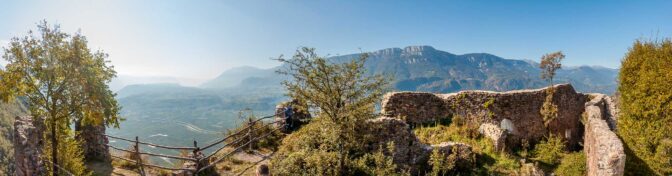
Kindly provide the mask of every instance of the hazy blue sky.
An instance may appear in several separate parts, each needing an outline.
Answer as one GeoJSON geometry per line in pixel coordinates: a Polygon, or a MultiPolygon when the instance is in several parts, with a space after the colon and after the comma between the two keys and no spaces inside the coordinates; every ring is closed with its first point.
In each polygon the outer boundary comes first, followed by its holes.
{"type": "Polygon", "coordinates": [[[45,19],[51,23],[59,23],[67,33],[79,29],[88,37],[91,45],[106,51],[120,74],[141,76],[154,75],[204,79],[212,78],[228,68],[246,65],[268,68],[279,64],[269,59],[283,54],[290,55],[299,46],[316,47],[320,53],[333,55],[356,53],[360,50],[367,51],[413,45],[431,45],[438,49],[458,54],[481,52],[491,53],[508,59],[527,59],[536,60],[544,53],[561,50],[567,55],[565,65],[600,65],[613,68],[619,68],[621,58],[636,38],[672,37],[672,1],[439,1],[300,1],[286,0],[252,1],[248,0],[232,1],[122,1],[118,0],[84,1],[21,1],[0,2],[0,42],[5,43],[14,36],[22,36],[40,20],[45,19]]]}

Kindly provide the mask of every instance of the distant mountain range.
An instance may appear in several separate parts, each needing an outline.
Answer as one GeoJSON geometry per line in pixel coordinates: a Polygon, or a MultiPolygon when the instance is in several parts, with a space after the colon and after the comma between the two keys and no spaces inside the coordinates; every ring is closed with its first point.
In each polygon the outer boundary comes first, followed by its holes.
{"type": "MultiPolygon", "coordinates": [[[[187,145],[193,140],[206,141],[220,137],[222,132],[236,125],[241,119],[237,118],[240,111],[248,108],[259,115],[272,114],[276,104],[286,99],[284,89],[279,83],[287,78],[274,72],[282,66],[274,68],[266,69],[251,67],[240,67],[227,70],[215,79],[208,81],[197,87],[188,87],[182,86],[171,79],[165,79],[166,83],[129,85],[117,91],[117,98],[122,107],[122,116],[128,119],[121,123],[121,130],[111,129],[108,133],[125,137],[139,137],[155,143],[171,145],[187,145]]],[[[422,91],[446,93],[472,89],[503,91],[544,87],[548,83],[539,78],[540,70],[537,63],[530,61],[506,59],[488,53],[478,53],[458,55],[435,49],[429,46],[411,46],[403,48],[392,48],[371,52],[365,66],[369,74],[381,74],[393,77],[392,89],[404,91],[422,91]]],[[[555,83],[571,83],[579,92],[597,92],[611,94],[615,91],[618,70],[609,68],[590,66],[566,67],[558,71],[555,83]]],[[[329,57],[332,62],[338,63],[347,61],[360,56],[358,54],[329,57]]],[[[151,152],[163,152],[156,149],[146,148],[151,152]]],[[[126,146],[118,141],[114,145],[126,146]]],[[[150,79],[156,81],[164,78],[150,79]]]]}
{"type": "MultiPolygon", "coordinates": [[[[540,70],[537,63],[530,61],[506,59],[488,53],[477,53],[458,55],[434,49],[430,46],[410,46],[403,48],[389,48],[369,53],[369,58],[364,66],[370,74],[381,74],[393,77],[393,86],[394,90],[411,91],[423,91],[444,93],[475,89],[484,90],[503,91],[519,89],[539,88],[549,84],[540,78],[540,70]]],[[[596,66],[580,66],[578,67],[566,67],[559,70],[555,79],[554,83],[571,83],[579,92],[596,92],[608,94],[613,94],[616,87],[616,77],[619,70],[596,66]]],[[[240,67],[226,71],[216,78],[205,83],[200,87],[208,89],[220,89],[238,86],[245,87],[250,85],[261,86],[268,86],[275,85],[283,79],[273,72],[281,67],[266,69],[260,69],[252,67],[240,67]]],[[[329,57],[331,61],[338,63],[347,61],[359,57],[359,53],[341,56],[329,57]]]]}

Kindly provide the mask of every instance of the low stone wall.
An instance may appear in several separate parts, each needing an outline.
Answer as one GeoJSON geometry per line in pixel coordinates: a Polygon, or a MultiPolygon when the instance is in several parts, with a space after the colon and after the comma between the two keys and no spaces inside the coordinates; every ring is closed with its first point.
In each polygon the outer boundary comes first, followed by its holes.
{"type": "Polygon", "coordinates": [[[524,90],[504,92],[478,91],[464,91],[448,94],[438,94],[415,92],[394,92],[386,94],[383,99],[381,112],[385,117],[400,118],[411,124],[432,123],[442,119],[458,116],[465,118],[470,123],[476,123],[480,125],[484,123],[489,123],[500,126],[508,131],[511,145],[516,145],[522,138],[534,143],[550,132],[567,140],[569,148],[580,148],[579,143],[582,139],[583,127],[579,119],[584,109],[584,104],[587,100],[587,95],[577,93],[571,85],[563,84],[554,86],[553,102],[558,108],[558,117],[549,122],[548,126],[544,125],[543,118],[539,112],[545,100],[547,90],[543,89],[524,90]]]}
{"type": "Polygon", "coordinates": [[[35,122],[31,116],[17,116],[14,123],[14,138],[13,142],[15,154],[15,171],[14,175],[18,176],[22,176],[45,175],[45,166],[42,160],[41,161],[42,150],[44,143],[42,139],[44,129],[44,125],[41,120],[35,120],[35,122]]]}
{"type": "Polygon", "coordinates": [[[626,157],[622,142],[613,131],[615,128],[615,123],[617,115],[613,103],[609,97],[601,94],[590,94],[594,97],[591,101],[586,103],[585,108],[584,120],[586,123],[584,141],[584,152],[586,153],[587,161],[587,175],[594,176],[618,176],[623,175],[626,157]]]}

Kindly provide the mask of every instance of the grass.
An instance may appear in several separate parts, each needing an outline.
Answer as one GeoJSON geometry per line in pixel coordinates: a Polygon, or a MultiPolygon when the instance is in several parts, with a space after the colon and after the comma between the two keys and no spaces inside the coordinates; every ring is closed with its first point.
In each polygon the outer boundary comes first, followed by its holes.
{"type": "Polygon", "coordinates": [[[452,123],[448,125],[444,124],[437,124],[433,126],[425,126],[414,129],[414,132],[421,142],[434,145],[449,141],[465,143],[471,146],[473,151],[476,155],[476,161],[477,167],[472,170],[471,172],[478,175],[509,175],[517,173],[521,166],[519,161],[519,157],[503,152],[495,151],[492,141],[480,135],[478,131],[478,126],[467,123],[466,124],[462,118],[454,118],[452,123]]]}
{"type": "Polygon", "coordinates": [[[530,146],[528,142],[523,142],[523,146],[517,146],[513,152],[499,151],[495,151],[491,140],[481,135],[478,131],[478,126],[467,123],[463,118],[457,117],[452,119],[452,123],[437,123],[433,125],[427,125],[415,128],[413,131],[421,142],[433,145],[448,141],[465,143],[471,146],[473,151],[476,155],[476,167],[470,172],[476,175],[518,175],[522,172],[520,159],[526,159],[528,162],[537,163],[539,167],[548,173],[553,172],[559,175],[585,175],[586,160],[583,151],[568,153],[564,150],[564,142],[558,137],[552,137],[534,146],[530,146]]]}

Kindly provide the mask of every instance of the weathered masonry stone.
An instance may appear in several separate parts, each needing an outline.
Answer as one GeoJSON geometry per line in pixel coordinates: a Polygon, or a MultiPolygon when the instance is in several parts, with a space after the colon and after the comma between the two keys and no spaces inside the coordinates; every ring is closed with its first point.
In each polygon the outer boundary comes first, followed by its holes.
{"type": "Polygon", "coordinates": [[[507,130],[503,129],[496,125],[488,123],[483,123],[479,128],[479,133],[483,134],[486,137],[492,140],[493,144],[494,144],[494,148],[496,151],[500,151],[504,149],[506,140],[507,130]]]}
{"type": "Polygon", "coordinates": [[[45,175],[45,167],[43,161],[41,160],[42,150],[44,144],[42,138],[44,129],[44,125],[41,120],[35,120],[30,116],[16,116],[14,124],[14,138],[13,142],[15,154],[15,176],[24,176],[45,175]]]}
{"type": "Polygon", "coordinates": [[[584,109],[584,104],[587,100],[587,95],[577,93],[571,85],[567,84],[554,85],[553,103],[558,106],[558,117],[550,121],[549,125],[545,127],[540,111],[547,93],[546,89],[523,90],[504,92],[478,91],[464,91],[448,94],[437,94],[417,92],[394,92],[386,94],[383,99],[381,112],[384,116],[402,119],[411,124],[432,123],[442,119],[457,116],[463,117],[470,123],[482,124],[489,123],[506,127],[508,134],[507,141],[515,145],[521,140],[525,139],[533,143],[540,140],[549,132],[556,135],[561,136],[567,140],[569,148],[580,148],[579,143],[582,139],[583,127],[579,119],[584,109]],[[502,121],[508,122],[502,126],[502,121]]]}
{"type": "Polygon", "coordinates": [[[110,161],[111,157],[109,153],[109,148],[106,146],[109,142],[107,138],[103,135],[106,129],[104,125],[81,125],[77,124],[75,128],[77,132],[77,139],[82,140],[81,146],[86,159],[90,161],[94,160],[103,161],[110,161]]]}
{"type": "Polygon", "coordinates": [[[407,170],[413,173],[418,172],[427,161],[431,153],[431,146],[421,143],[415,135],[410,129],[407,123],[401,120],[393,118],[382,117],[374,119],[368,120],[370,127],[367,132],[367,133],[376,135],[377,140],[368,146],[369,151],[376,151],[382,149],[379,147],[386,147],[389,143],[394,143],[394,148],[393,161],[403,170],[407,170]]]}
{"type": "Polygon", "coordinates": [[[586,103],[585,112],[586,129],[584,139],[584,152],[586,153],[587,161],[587,175],[592,176],[623,176],[626,157],[624,150],[622,141],[618,137],[612,130],[614,128],[609,126],[609,121],[612,121],[615,125],[616,114],[612,105],[611,99],[607,96],[599,94],[592,94],[591,96],[595,97],[591,101],[586,103]]]}

